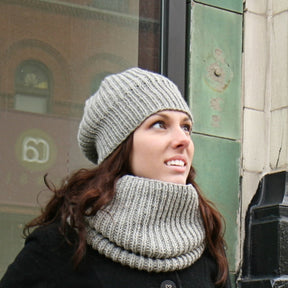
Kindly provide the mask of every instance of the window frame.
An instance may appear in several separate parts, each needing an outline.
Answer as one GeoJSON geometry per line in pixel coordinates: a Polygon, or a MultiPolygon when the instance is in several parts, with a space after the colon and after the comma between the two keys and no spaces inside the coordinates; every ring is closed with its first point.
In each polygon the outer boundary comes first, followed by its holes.
{"type": "Polygon", "coordinates": [[[166,76],[174,82],[178,87],[184,98],[187,100],[186,90],[186,76],[187,72],[186,49],[187,45],[186,44],[187,32],[186,28],[187,14],[187,5],[185,0],[161,0],[161,12],[162,16],[161,23],[161,42],[160,73],[166,76]]]}

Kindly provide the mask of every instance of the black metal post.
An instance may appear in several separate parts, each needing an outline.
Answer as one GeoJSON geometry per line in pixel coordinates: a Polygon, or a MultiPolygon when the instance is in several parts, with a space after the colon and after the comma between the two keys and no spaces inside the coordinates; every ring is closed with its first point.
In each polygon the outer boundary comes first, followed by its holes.
{"type": "Polygon", "coordinates": [[[244,288],[288,288],[288,172],[284,171],[277,173],[269,174],[264,176],[260,183],[256,193],[248,209],[246,216],[246,233],[244,247],[244,254],[242,276],[238,283],[239,287],[244,288]]]}

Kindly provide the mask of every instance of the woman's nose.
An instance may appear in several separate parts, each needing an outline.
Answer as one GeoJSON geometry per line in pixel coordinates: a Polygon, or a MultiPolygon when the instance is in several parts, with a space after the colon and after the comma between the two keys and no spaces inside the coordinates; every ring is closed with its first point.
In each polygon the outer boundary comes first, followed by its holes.
{"type": "Polygon", "coordinates": [[[172,138],[173,147],[175,148],[182,147],[187,147],[191,142],[192,141],[189,133],[188,133],[180,127],[178,128],[173,129],[172,138]]]}

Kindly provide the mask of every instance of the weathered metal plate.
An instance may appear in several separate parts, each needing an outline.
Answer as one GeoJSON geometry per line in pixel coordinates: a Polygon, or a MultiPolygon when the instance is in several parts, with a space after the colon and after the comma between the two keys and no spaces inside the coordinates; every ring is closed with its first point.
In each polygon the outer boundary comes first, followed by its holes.
{"type": "Polygon", "coordinates": [[[242,37],[242,19],[241,15],[234,13],[199,4],[193,4],[191,11],[191,40],[189,94],[190,104],[194,117],[195,122],[193,130],[197,132],[232,139],[239,139],[241,133],[240,129],[241,113],[241,59],[242,37]]]}
{"type": "Polygon", "coordinates": [[[221,8],[236,12],[241,13],[243,12],[243,0],[198,0],[194,2],[196,2],[205,4],[221,8]]]}

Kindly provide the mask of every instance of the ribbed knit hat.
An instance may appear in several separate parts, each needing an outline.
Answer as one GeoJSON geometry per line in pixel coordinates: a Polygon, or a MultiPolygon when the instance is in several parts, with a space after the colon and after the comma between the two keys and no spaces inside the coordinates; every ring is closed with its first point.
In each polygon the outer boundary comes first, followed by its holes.
{"type": "Polygon", "coordinates": [[[93,163],[99,164],[106,158],[148,117],[157,112],[165,110],[172,110],[181,111],[188,114],[192,119],[192,115],[186,103],[176,85],[167,78],[162,75],[144,70],[139,68],[132,68],[123,72],[107,76],[102,82],[97,92],[86,101],[82,120],[79,127],[78,136],[78,142],[81,149],[85,156],[93,163]]]}

